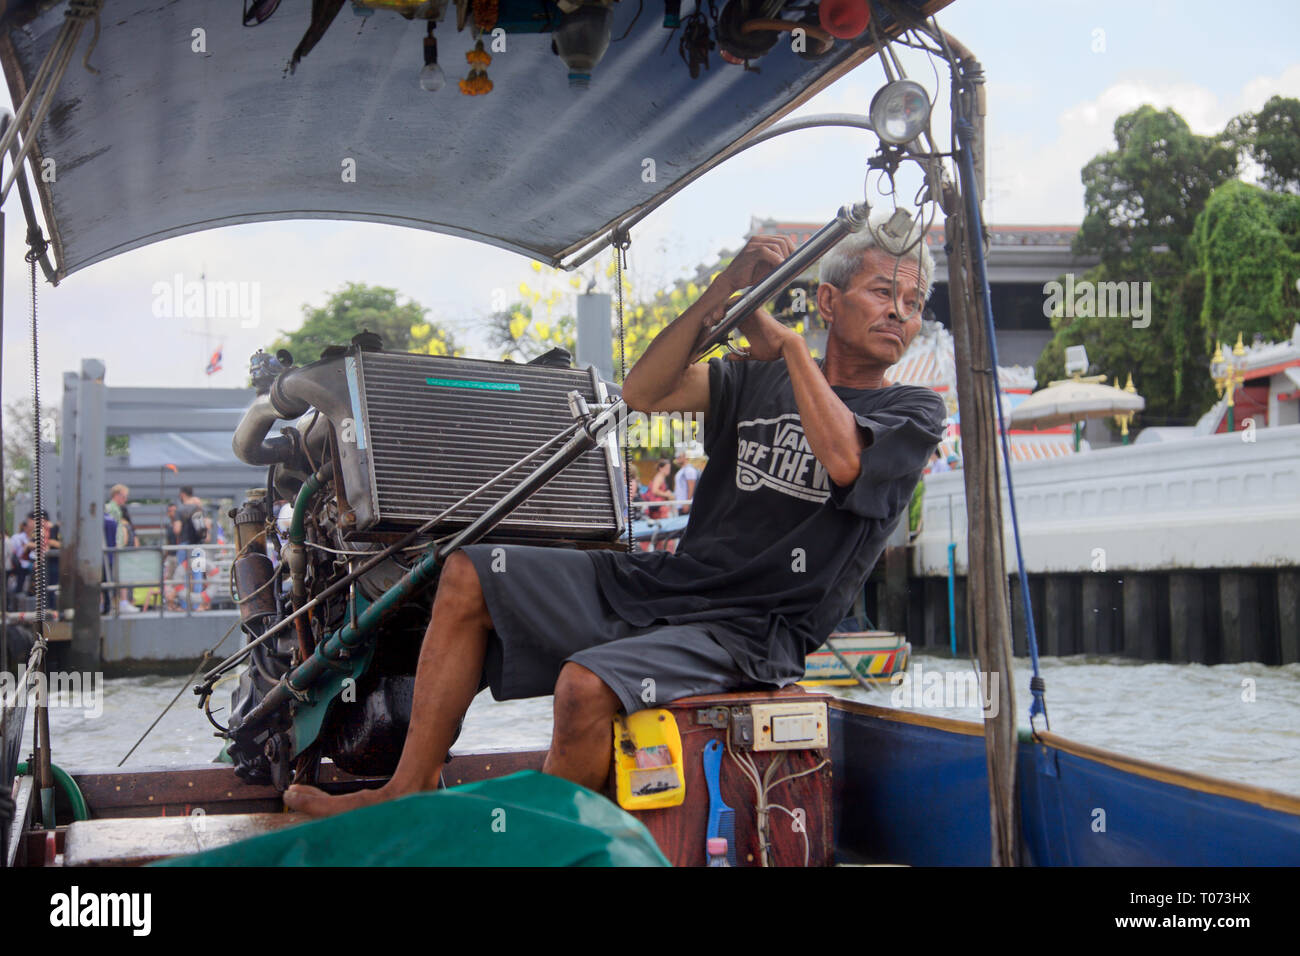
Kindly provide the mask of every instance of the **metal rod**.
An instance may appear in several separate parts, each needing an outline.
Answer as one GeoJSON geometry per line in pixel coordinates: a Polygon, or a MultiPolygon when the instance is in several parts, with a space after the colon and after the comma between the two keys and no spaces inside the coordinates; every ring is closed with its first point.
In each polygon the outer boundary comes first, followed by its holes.
{"type": "MultiPolygon", "coordinates": [[[[21,174],[16,180],[21,204],[29,234],[39,229],[34,206],[26,176],[21,174]]],[[[55,284],[56,272],[47,251],[42,253],[38,261],[47,280],[55,284]]],[[[0,133],[7,132],[15,118],[6,110],[0,110],[0,133]]],[[[17,159],[19,148],[17,141],[13,141],[9,151],[11,156],[17,159]]]]}
{"type": "Polygon", "coordinates": [[[612,426],[616,426],[626,411],[626,406],[620,399],[592,419],[548,459],[460,532],[455,535],[438,550],[438,562],[442,562],[455,550],[480,539],[528,498],[566,467],[599,442],[612,426]]]}
{"type": "Polygon", "coordinates": [[[727,311],[722,319],[705,333],[694,354],[694,359],[698,359],[726,340],[732,329],[771,298],[781,292],[810,266],[846,237],[861,230],[866,223],[868,210],[864,202],[842,207],[834,219],[812,236],[766,278],[753,286],[727,311]]]}

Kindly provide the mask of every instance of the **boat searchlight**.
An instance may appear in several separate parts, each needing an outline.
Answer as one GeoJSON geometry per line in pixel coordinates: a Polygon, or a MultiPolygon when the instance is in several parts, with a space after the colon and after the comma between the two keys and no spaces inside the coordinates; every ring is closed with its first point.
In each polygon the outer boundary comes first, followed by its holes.
{"type": "Polygon", "coordinates": [[[870,121],[880,139],[892,145],[901,145],[912,142],[929,127],[931,106],[927,93],[919,83],[909,80],[898,80],[889,83],[878,91],[873,98],[869,110],[870,121]]]}

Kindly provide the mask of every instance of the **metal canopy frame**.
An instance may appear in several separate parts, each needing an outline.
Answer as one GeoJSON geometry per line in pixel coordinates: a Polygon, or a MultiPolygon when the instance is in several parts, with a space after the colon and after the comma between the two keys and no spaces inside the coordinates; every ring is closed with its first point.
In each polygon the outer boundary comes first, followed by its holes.
{"type": "MultiPolygon", "coordinates": [[[[147,0],[114,0],[90,59],[100,74],[90,74],[75,57],[28,159],[35,170],[48,158],[56,160],[57,182],[34,177],[56,260],[54,280],[154,241],[227,225],[301,218],[383,222],[473,239],[555,265],[591,246],[630,216],[642,216],[719,163],[759,140],[776,122],[877,52],[869,35],[843,42],[819,60],[804,60],[780,45],[758,62],[762,72],[745,71],[717,60],[695,81],[664,41],[670,34],[629,2],[615,5],[614,37],[631,28],[625,41],[612,43],[586,91],[571,91],[545,34],[513,34],[490,68],[496,88],[488,97],[462,97],[452,84],[432,95],[416,84],[424,25],[378,11],[359,31],[345,11],[292,77],[281,73],[305,24],[303,10],[286,3],[265,25],[244,29],[232,8],[191,0],[160,6],[147,0]],[[191,31],[203,28],[207,53],[191,52],[191,31]],[[342,182],[340,163],[356,162],[356,182],[342,182]],[[645,158],[656,160],[656,181],[642,181],[645,158]]],[[[14,101],[20,101],[63,21],[63,5],[29,0],[13,4],[0,22],[0,58],[14,101]]],[[[440,59],[451,77],[473,37],[445,19],[438,27],[440,59]]],[[[932,14],[951,0],[907,0],[909,13],[932,14]]],[[[903,27],[877,6],[888,39],[903,27]]]]}

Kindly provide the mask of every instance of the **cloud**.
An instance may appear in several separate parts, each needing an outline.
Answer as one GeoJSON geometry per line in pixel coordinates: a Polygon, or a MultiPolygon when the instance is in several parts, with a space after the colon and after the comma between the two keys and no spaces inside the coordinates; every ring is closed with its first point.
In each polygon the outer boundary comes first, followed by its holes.
{"type": "Polygon", "coordinates": [[[1012,135],[999,133],[999,111],[1008,107],[991,88],[989,99],[990,187],[989,220],[998,223],[1078,223],[1083,216],[1083,190],[1079,171],[1093,157],[1114,147],[1113,128],[1116,118],[1145,104],[1176,110],[1197,134],[1206,135],[1221,131],[1230,118],[1244,111],[1259,109],[1272,94],[1300,96],[1300,64],[1290,66],[1277,75],[1252,78],[1232,97],[1219,97],[1203,85],[1136,77],[1115,81],[1094,98],[1065,108],[1058,117],[1056,136],[1049,142],[1039,143],[1029,134],[1012,135]]]}

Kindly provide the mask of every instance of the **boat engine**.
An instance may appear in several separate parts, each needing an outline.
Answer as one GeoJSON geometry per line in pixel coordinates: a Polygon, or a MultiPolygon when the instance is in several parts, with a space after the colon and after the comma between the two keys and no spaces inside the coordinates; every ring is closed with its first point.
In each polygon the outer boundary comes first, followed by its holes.
{"type": "MultiPolygon", "coordinates": [[[[425,574],[431,547],[467,527],[547,459],[545,446],[574,431],[576,406],[601,406],[610,400],[610,387],[591,369],[572,369],[567,351],[555,350],[532,363],[522,364],[383,351],[378,336],[366,331],[346,347],[331,347],[313,364],[295,368],[288,353],[253,355],[252,378],[258,394],[235,432],[234,451],[242,461],[268,467],[267,487],[253,489],[233,512],[239,552],[231,572],[246,640],[246,667],[233,694],[227,751],[241,776],[285,788],[294,772],[308,780],[322,756],[352,775],[389,776],[395,769],[409,722],[416,663],[436,590],[436,571],[425,574]],[[348,629],[347,652],[322,663],[322,677],[311,686],[289,685],[286,702],[269,713],[263,702],[292,669],[312,657],[327,639],[348,629]]],[[[612,432],[496,523],[481,540],[575,547],[617,547],[626,520],[621,458],[612,432]]]]}

